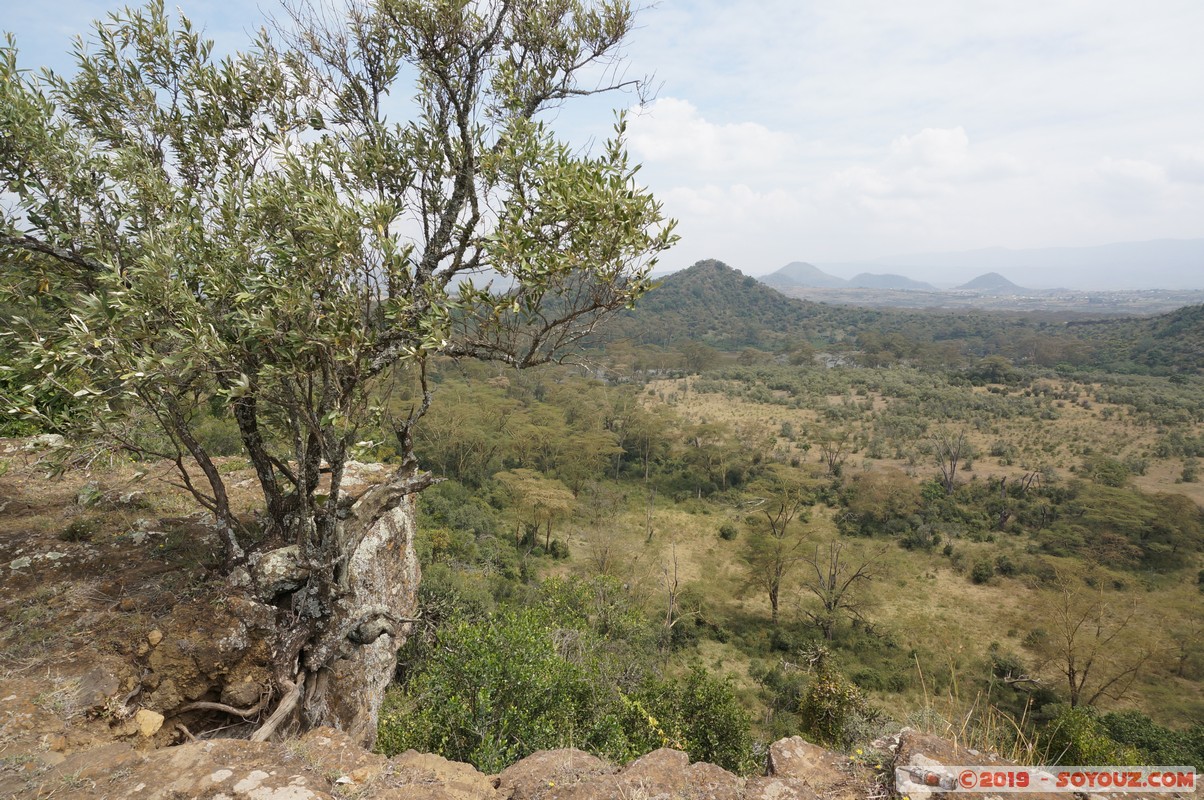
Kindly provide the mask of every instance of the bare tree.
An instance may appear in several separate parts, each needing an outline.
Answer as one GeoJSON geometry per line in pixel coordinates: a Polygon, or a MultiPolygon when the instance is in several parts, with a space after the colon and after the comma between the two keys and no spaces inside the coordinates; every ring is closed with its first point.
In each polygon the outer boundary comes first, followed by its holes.
{"type": "Polygon", "coordinates": [[[858,564],[852,566],[845,557],[843,542],[831,541],[824,553],[817,545],[812,555],[803,557],[802,561],[811,567],[814,573],[803,580],[803,588],[818,600],[818,608],[803,610],[824,634],[824,638],[831,641],[837,620],[843,614],[861,619],[860,598],[856,590],[859,584],[869,582],[874,576],[872,569],[884,552],[880,550],[858,564]]]}
{"type": "Polygon", "coordinates": [[[961,463],[972,456],[972,449],[963,429],[956,432],[943,429],[936,432],[932,440],[934,456],[937,465],[940,471],[942,484],[947,494],[951,495],[956,487],[956,472],[961,463]]]}
{"type": "Polygon", "coordinates": [[[662,650],[666,655],[671,648],[673,630],[682,620],[695,618],[700,615],[698,609],[683,611],[681,601],[683,589],[679,573],[679,561],[676,549],[676,542],[673,538],[670,543],[670,560],[666,563],[661,563],[662,584],[665,591],[665,613],[663,625],[662,650]]]}
{"type": "Polygon", "coordinates": [[[1134,599],[1108,595],[1102,589],[1092,589],[1079,585],[1067,575],[1059,574],[1046,599],[1047,621],[1052,631],[1045,653],[1065,679],[1071,706],[1095,704],[1105,698],[1117,701],[1127,693],[1153,654],[1142,642],[1138,634],[1142,618],[1140,604],[1134,599]]]}
{"type": "Polygon", "coordinates": [[[826,430],[817,437],[817,445],[820,451],[821,461],[826,465],[827,473],[831,476],[838,477],[841,473],[843,465],[849,454],[851,436],[851,432],[845,428],[836,430],[826,430]]]}

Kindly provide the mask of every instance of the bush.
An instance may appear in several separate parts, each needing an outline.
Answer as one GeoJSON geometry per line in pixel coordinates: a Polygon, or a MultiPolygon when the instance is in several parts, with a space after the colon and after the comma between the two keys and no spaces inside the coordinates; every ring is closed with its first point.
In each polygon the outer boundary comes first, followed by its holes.
{"type": "Polygon", "coordinates": [[[1107,729],[1098,718],[1094,709],[1082,706],[1075,707],[1063,705],[1057,708],[1057,712],[1040,733],[1038,738],[1047,763],[1065,765],[1089,765],[1116,766],[1136,764],[1141,760],[1136,748],[1119,744],[1110,737],[1107,729]]]}
{"type": "Polygon", "coordinates": [[[815,676],[802,699],[799,709],[803,732],[807,739],[829,747],[846,748],[853,744],[855,727],[871,714],[869,706],[858,687],[830,667],[824,659],[816,671],[815,676]]]}
{"type": "Polygon", "coordinates": [[[627,698],[628,714],[624,729],[638,736],[637,749],[643,753],[666,745],[688,752],[691,761],[705,761],[739,773],[746,773],[756,769],[748,717],[727,680],[716,678],[696,665],[685,679],[648,680],[634,698],[627,698]]]}
{"type": "Polygon", "coordinates": [[[738,530],[735,525],[730,522],[724,522],[719,528],[719,536],[723,539],[729,541],[734,540],[738,534],[738,530]]]}
{"type": "Polygon", "coordinates": [[[1155,723],[1150,717],[1136,710],[1107,713],[1099,721],[1112,739],[1120,745],[1134,747],[1141,753],[1141,763],[1152,765],[1193,765],[1199,770],[1204,768],[1204,726],[1197,725],[1195,729],[1183,732],[1173,730],[1155,723]]]}
{"type": "Polygon", "coordinates": [[[624,750],[619,722],[613,715],[597,714],[601,694],[611,690],[606,684],[596,683],[585,665],[568,661],[558,653],[545,616],[535,611],[507,612],[485,620],[452,622],[439,630],[428,657],[406,683],[402,692],[394,692],[382,712],[377,747],[389,756],[410,748],[439,753],[449,759],[469,762],[483,772],[493,774],[534,751],[572,745],[609,754],[624,750]]]}
{"type": "Polygon", "coordinates": [[[485,773],[494,773],[538,750],[573,746],[618,762],[667,745],[683,749],[695,760],[705,760],[736,771],[754,768],[749,721],[728,683],[697,667],[685,679],[665,680],[649,677],[628,639],[640,637],[631,614],[614,606],[608,583],[551,580],[529,599],[541,605],[482,618],[445,620],[429,644],[410,648],[416,657],[402,663],[403,683],[389,691],[378,730],[378,749],[390,755],[412,748],[471,763],[485,773]]]}
{"type": "Polygon", "coordinates": [[[80,517],[71,521],[58,536],[61,541],[70,542],[90,542],[101,527],[99,520],[92,518],[80,517]]]}
{"type": "Polygon", "coordinates": [[[995,573],[995,567],[989,559],[979,559],[974,565],[969,576],[974,584],[984,584],[990,581],[995,573]]]}
{"type": "Polygon", "coordinates": [[[225,416],[212,416],[206,415],[194,426],[194,434],[197,440],[211,456],[232,456],[244,453],[241,435],[236,423],[232,418],[225,416]]]}

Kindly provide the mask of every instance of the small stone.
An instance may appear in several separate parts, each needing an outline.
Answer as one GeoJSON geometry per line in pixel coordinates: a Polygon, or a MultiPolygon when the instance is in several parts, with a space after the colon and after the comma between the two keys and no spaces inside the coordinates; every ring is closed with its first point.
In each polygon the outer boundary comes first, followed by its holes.
{"type": "Polygon", "coordinates": [[[32,438],[25,444],[25,449],[29,451],[44,449],[58,449],[64,447],[66,442],[63,436],[58,434],[43,434],[32,438]]]}
{"type": "Polygon", "coordinates": [[[249,571],[244,567],[241,566],[234,569],[227,578],[227,585],[234,589],[242,589],[250,586],[251,582],[251,577],[249,571]]]}
{"type": "Polygon", "coordinates": [[[145,656],[150,650],[149,644],[145,642],[141,642],[138,647],[136,651],[138,656],[145,656]]]}
{"type": "Polygon", "coordinates": [[[139,734],[146,738],[149,738],[159,731],[163,724],[165,718],[162,714],[148,709],[141,709],[134,715],[134,721],[137,726],[139,734]]]}
{"type": "Polygon", "coordinates": [[[62,753],[67,747],[67,738],[62,734],[51,737],[47,743],[49,750],[62,753]]]}
{"type": "Polygon", "coordinates": [[[115,695],[119,691],[120,685],[119,678],[102,666],[97,666],[80,678],[76,696],[76,704],[83,709],[91,709],[104,706],[109,697],[115,695]]]}
{"type": "Polygon", "coordinates": [[[259,699],[263,691],[263,687],[248,676],[244,681],[237,681],[226,685],[223,689],[221,695],[221,702],[238,707],[245,707],[254,705],[259,699]]]}
{"type": "Polygon", "coordinates": [[[163,639],[163,634],[160,630],[156,629],[150,632],[147,636],[147,641],[151,647],[156,647],[163,639]]]}
{"type": "Polygon", "coordinates": [[[31,563],[31,559],[29,556],[25,556],[12,560],[9,565],[11,570],[20,570],[29,567],[31,563]]]}

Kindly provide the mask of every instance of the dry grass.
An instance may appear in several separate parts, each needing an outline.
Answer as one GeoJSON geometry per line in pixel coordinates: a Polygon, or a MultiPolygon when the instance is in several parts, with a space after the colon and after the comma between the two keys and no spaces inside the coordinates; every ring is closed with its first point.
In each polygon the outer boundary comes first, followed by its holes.
{"type": "MultiPolygon", "coordinates": [[[[1040,625],[1041,587],[1030,577],[1002,578],[974,585],[954,563],[938,554],[890,549],[883,557],[868,616],[902,647],[922,653],[925,668],[952,670],[986,660],[992,643],[1039,668],[1037,656],[1023,648],[1023,638],[1040,625]]],[[[1152,448],[1167,431],[1138,421],[1126,408],[1088,400],[1093,387],[1077,383],[1078,400],[1055,401],[1057,420],[1009,419],[970,434],[976,449],[985,454],[996,440],[1016,443],[1021,452],[1013,465],[1002,465],[997,458],[979,455],[972,471],[958,473],[961,480],[1017,475],[1043,460],[1067,477],[1089,451],[1120,459],[1130,455],[1150,459],[1149,471],[1132,482],[1143,490],[1181,493],[1204,505],[1204,484],[1175,483],[1183,467],[1180,459],[1156,460],[1152,448]]],[[[714,509],[709,515],[664,506],[655,513],[653,543],[644,543],[644,513],[633,508],[608,535],[631,560],[631,575],[653,598],[658,586],[656,565],[666,560],[664,541],[675,539],[681,578],[702,584],[717,616],[727,618],[769,617],[768,600],[746,587],[740,560],[744,532],[733,542],[722,541],[716,533],[725,516],[740,517],[734,510],[714,509]]],[[[1204,617],[1204,597],[1194,584],[1198,564],[1178,575],[1157,577],[1096,568],[1094,580],[1126,585],[1147,611],[1140,640],[1155,643],[1158,652],[1126,701],[1168,723],[1204,716],[1204,681],[1175,675],[1175,652],[1186,635],[1199,643],[1195,663],[1204,662],[1200,619],[1204,617]]],[[[696,378],[653,382],[645,403],[665,402],[687,420],[759,426],[775,434],[789,421],[802,441],[819,422],[815,412],[695,391],[696,378]]],[[[1003,742],[1014,749],[1003,754],[1021,761],[1030,743],[1013,735],[1020,722],[995,709],[985,697],[960,697],[956,688],[951,696],[939,698],[917,694],[883,696],[884,705],[932,715],[946,726],[940,733],[967,743],[1003,742]]],[[[1006,553],[1018,561],[1025,558],[1025,538],[1002,537],[992,544],[955,540],[960,565],[971,565],[978,557],[1006,553]]],[[[936,467],[922,460],[910,465],[905,459],[867,459],[859,452],[848,459],[846,470],[899,468],[921,479],[935,475],[936,467]]],[[[708,642],[701,651],[706,662],[738,675],[747,673],[748,659],[735,646],[708,642]]],[[[812,519],[810,535],[819,541],[838,535],[830,517],[821,511],[812,519]]],[[[782,613],[797,615],[801,596],[795,580],[785,594],[782,613]]],[[[1057,687],[1062,680],[1051,663],[1039,669],[1040,678],[1057,687]]],[[[804,455],[798,446],[778,437],[779,452],[804,455]]],[[[1078,562],[1042,556],[1051,566],[1076,567],[1078,562]]],[[[876,396],[870,398],[876,411],[888,407],[892,400],[876,396]]],[[[828,404],[845,403],[842,396],[831,396],[828,404]]],[[[804,457],[812,463],[818,455],[813,451],[804,457]]]]}

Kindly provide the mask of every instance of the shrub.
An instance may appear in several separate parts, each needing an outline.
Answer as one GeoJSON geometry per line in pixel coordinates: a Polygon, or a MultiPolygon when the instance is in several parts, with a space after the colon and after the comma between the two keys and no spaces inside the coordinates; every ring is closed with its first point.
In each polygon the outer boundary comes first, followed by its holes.
{"type": "Polygon", "coordinates": [[[638,736],[637,748],[641,753],[665,746],[671,746],[688,752],[691,761],[705,761],[735,772],[746,773],[756,768],[747,714],[734,694],[729,681],[713,676],[696,665],[685,679],[648,680],[633,699],[629,697],[626,730],[638,736]]]}
{"type": "Polygon", "coordinates": [[[730,522],[724,522],[719,528],[719,535],[722,539],[730,541],[735,539],[738,534],[738,530],[734,524],[730,522]]]}
{"type": "Polygon", "coordinates": [[[1196,725],[1197,736],[1193,737],[1193,731],[1180,732],[1161,726],[1140,711],[1131,710],[1105,714],[1099,721],[1112,739],[1119,744],[1134,747],[1141,753],[1141,762],[1152,765],[1194,765],[1198,770],[1204,767],[1204,738],[1197,734],[1204,733],[1204,727],[1196,725]]]}
{"type": "Polygon", "coordinates": [[[995,573],[995,567],[989,559],[979,559],[974,565],[969,576],[974,584],[983,584],[989,582],[995,573]]]}
{"type": "Polygon", "coordinates": [[[605,684],[595,684],[583,666],[566,660],[558,653],[545,617],[536,611],[507,612],[485,620],[452,622],[438,631],[431,652],[399,694],[394,692],[382,712],[377,747],[390,756],[410,748],[439,753],[449,759],[469,762],[482,771],[493,774],[534,751],[572,745],[610,753],[622,735],[613,716],[595,714],[599,693],[610,690],[605,684]]]}
{"type": "Polygon", "coordinates": [[[61,541],[70,542],[90,542],[101,527],[97,519],[84,517],[80,517],[71,521],[58,536],[61,541]]]}
{"type": "Polygon", "coordinates": [[[870,714],[870,708],[858,687],[829,666],[824,659],[816,671],[815,676],[802,699],[799,710],[804,735],[810,740],[829,747],[848,748],[853,742],[853,729],[870,714]]]}
{"type": "Polygon", "coordinates": [[[225,416],[215,416],[205,415],[195,427],[194,434],[196,438],[211,456],[229,456],[238,455],[244,452],[241,436],[236,423],[232,418],[225,416]]]}
{"type": "Polygon", "coordinates": [[[446,621],[409,666],[403,661],[404,682],[389,691],[378,730],[378,749],[389,755],[413,748],[471,763],[485,773],[494,773],[538,750],[574,746],[618,762],[667,745],[686,750],[693,760],[705,760],[733,770],[747,771],[754,766],[748,719],[729,684],[696,667],[685,679],[664,680],[647,676],[638,657],[625,646],[631,634],[630,615],[606,613],[605,585],[551,580],[545,590],[531,598],[544,604],[487,617],[446,621]],[[614,628],[614,638],[599,635],[598,630],[614,628]]]}
{"type": "Polygon", "coordinates": [[[1112,739],[1092,708],[1088,707],[1063,705],[1039,734],[1039,741],[1047,763],[1067,765],[1092,765],[1111,766],[1128,765],[1137,763],[1141,760],[1136,748],[1122,745],[1112,739]]]}

